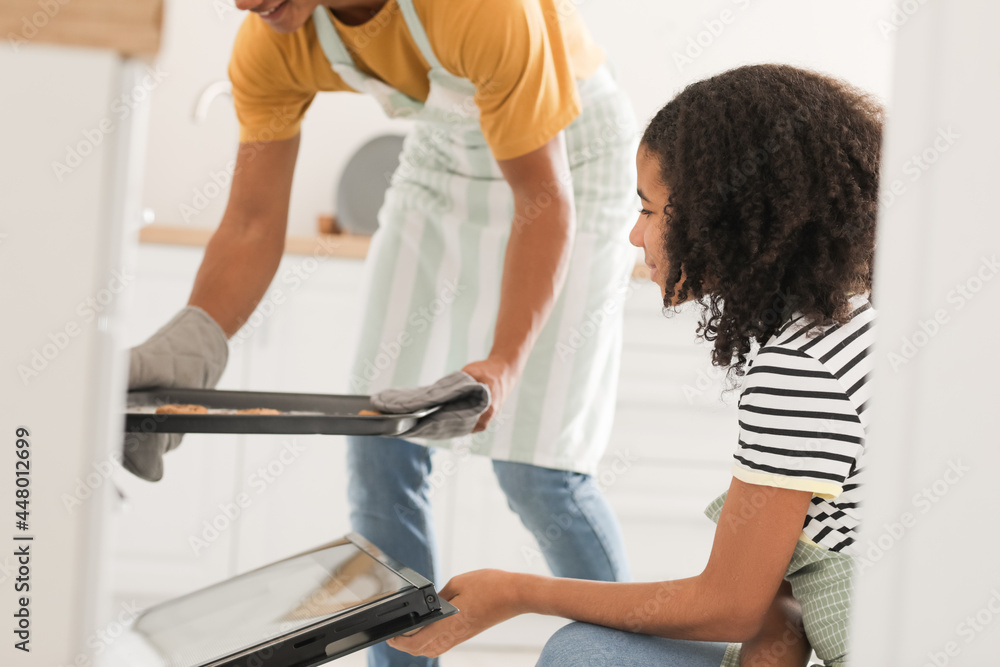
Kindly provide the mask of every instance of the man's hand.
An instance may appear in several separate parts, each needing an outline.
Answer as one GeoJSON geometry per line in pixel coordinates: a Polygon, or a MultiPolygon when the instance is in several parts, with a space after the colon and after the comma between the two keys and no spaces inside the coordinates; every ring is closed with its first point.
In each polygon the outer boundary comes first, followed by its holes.
{"type": "Polygon", "coordinates": [[[515,368],[509,363],[493,358],[471,363],[467,365],[461,370],[487,386],[490,391],[491,400],[488,408],[481,416],[473,431],[475,433],[485,430],[490,422],[500,411],[506,397],[518,378],[518,374],[515,368]]]}
{"type": "MultiPolygon", "coordinates": [[[[188,306],[146,341],[130,350],[128,386],[130,390],[157,387],[214,388],[224,371],[228,358],[227,340],[223,331],[210,315],[199,308],[188,306]]],[[[128,470],[146,481],[160,481],[164,472],[163,455],[179,445],[182,435],[150,432],[128,432],[125,437],[122,464],[128,470]]]]}
{"type": "Polygon", "coordinates": [[[517,601],[515,575],[501,570],[479,570],[456,576],[439,592],[442,598],[449,601],[459,609],[459,613],[427,626],[411,636],[400,636],[389,640],[389,646],[414,655],[436,657],[485,630],[519,614],[517,601]]]}

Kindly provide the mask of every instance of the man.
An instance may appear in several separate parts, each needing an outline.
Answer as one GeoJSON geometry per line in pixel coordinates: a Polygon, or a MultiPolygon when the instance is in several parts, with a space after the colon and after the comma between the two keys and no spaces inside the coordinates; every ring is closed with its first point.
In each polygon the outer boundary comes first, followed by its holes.
{"type": "MultiPolygon", "coordinates": [[[[237,7],[251,11],[238,34],[229,68],[241,138],[228,207],[208,246],[186,309],[133,353],[129,385],[214,386],[226,362],[226,340],[247,320],[272,279],[282,253],[301,119],[317,91],[353,91],[375,96],[389,115],[415,120],[385,199],[367,261],[366,308],[352,379],[353,391],[372,394],[386,388],[426,385],[458,369],[489,387],[492,400],[472,435],[430,443],[490,456],[509,505],[535,535],[559,533],[541,549],[554,575],[620,581],[628,572],[618,524],[592,478],[610,433],[618,373],[622,303],[634,257],[627,243],[630,205],[634,204],[634,117],[571,3],[534,0],[237,0],[237,7]]],[[[429,500],[430,450],[406,438],[349,438],[351,521],[355,530],[430,579],[437,577],[429,500]]],[[[161,452],[178,444],[163,437],[126,448],[126,466],[149,479],[162,475],[161,452]]],[[[382,645],[371,652],[372,665],[415,664],[415,659],[382,645]]]]}

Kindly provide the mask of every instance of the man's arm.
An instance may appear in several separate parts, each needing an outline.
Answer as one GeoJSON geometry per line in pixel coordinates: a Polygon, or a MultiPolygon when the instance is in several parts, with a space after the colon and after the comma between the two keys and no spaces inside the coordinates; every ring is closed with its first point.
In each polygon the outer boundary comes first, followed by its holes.
{"type": "Polygon", "coordinates": [[[253,312],[274,276],[283,254],[292,181],[299,143],[299,134],[289,139],[270,142],[244,143],[239,145],[230,196],[221,223],[208,244],[189,299],[189,304],[203,309],[220,325],[229,338],[236,333],[253,312]]]}
{"type": "Polygon", "coordinates": [[[501,406],[504,398],[523,370],[530,352],[552,310],[566,277],[575,227],[573,188],[563,135],[560,134],[540,148],[518,158],[499,161],[499,166],[514,195],[515,214],[504,262],[499,309],[494,334],[494,342],[488,358],[468,365],[463,370],[489,386],[493,400],[489,409],[481,418],[476,430],[483,430],[501,406]]]}

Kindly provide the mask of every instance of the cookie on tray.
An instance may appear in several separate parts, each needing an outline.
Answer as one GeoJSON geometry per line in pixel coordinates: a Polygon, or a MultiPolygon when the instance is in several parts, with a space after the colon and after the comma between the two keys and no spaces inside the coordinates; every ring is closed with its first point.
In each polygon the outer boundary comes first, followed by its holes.
{"type": "Polygon", "coordinates": [[[158,407],[156,410],[156,414],[207,414],[208,410],[205,406],[190,404],[167,404],[158,407]]]}

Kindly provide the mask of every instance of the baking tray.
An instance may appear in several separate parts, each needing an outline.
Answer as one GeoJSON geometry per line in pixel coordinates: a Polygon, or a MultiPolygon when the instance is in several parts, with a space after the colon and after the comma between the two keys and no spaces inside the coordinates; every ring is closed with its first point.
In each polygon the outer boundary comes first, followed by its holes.
{"type": "Polygon", "coordinates": [[[437,407],[407,414],[389,414],[374,416],[358,415],[359,410],[374,410],[369,396],[209,390],[203,389],[155,388],[128,392],[125,430],[164,433],[293,434],[398,436],[413,428],[419,419],[435,411],[437,407]],[[231,410],[258,408],[271,408],[290,414],[274,415],[201,414],[155,414],[149,409],[171,403],[202,405],[208,409],[231,410]]]}

